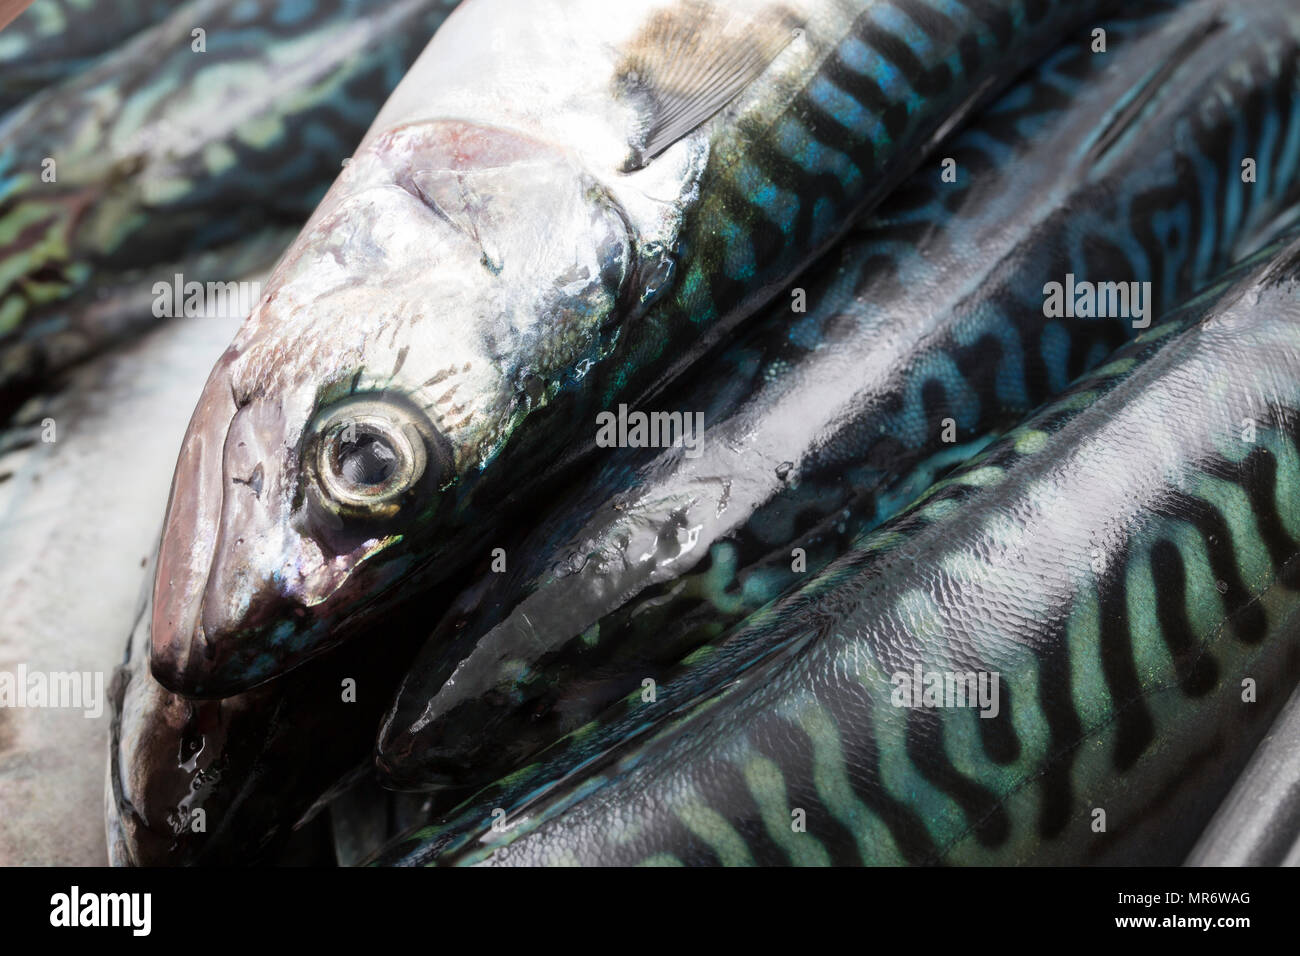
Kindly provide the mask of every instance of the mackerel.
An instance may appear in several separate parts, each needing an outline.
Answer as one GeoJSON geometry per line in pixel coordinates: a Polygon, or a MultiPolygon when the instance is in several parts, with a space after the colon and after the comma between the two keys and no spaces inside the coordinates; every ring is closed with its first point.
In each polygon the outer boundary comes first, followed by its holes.
{"type": "Polygon", "coordinates": [[[1081,42],[1056,54],[941,150],[956,162],[957,182],[945,183],[940,162],[914,176],[800,288],[811,309],[792,315],[789,296],[741,343],[699,372],[700,383],[665,402],[667,409],[702,410],[707,426],[695,449],[614,453],[595,478],[567,497],[520,547],[510,549],[507,574],[489,574],[462,595],[429,639],[380,735],[378,760],[391,784],[411,789],[485,784],[526,763],[529,757],[649,681],[662,681],[673,664],[845,552],[854,538],[892,516],[950,466],[965,458],[1213,276],[1294,206],[1300,192],[1300,12],[1286,2],[1140,4],[1127,17],[1105,22],[1107,53],[1081,42]],[[1047,318],[1045,289],[1055,282],[1072,306],[1086,286],[1122,291],[1129,309],[1094,308],[1097,317],[1047,318]],[[1245,157],[1255,158],[1257,182],[1242,174],[1245,157]]]}
{"type": "Polygon", "coordinates": [[[8,9],[0,13],[0,113],[43,89],[86,68],[99,56],[108,52],[135,34],[171,13],[176,7],[174,0],[115,0],[112,16],[96,15],[96,0],[39,0],[6,25],[3,21],[8,9]]]}
{"type": "Polygon", "coordinates": [[[1300,678],[1300,237],[1292,233],[1183,307],[948,477],[797,592],[755,614],[710,653],[694,660],[638,715],[648,734],[540,781],[522,772],[468,803],[447,826],[426,829],[393,846],[383,860],[398,863],[1051,864],[1175,864],[1181,861],[1300,678]]]}
{"type": "Polygon", "coordinates": [[[1013,75],[1109,3],[1048,0],[703,0],[476,0],[447,19],[278,268],[257,308],[209,379],[177,468],[160,556],[153,625],[153,673],[166,687],[193,696],[226,696],[272,678],[379,622],[395,606],[454,574],[593,451],[595,413],[620,403],[643,404],[841,235],[852,220],[885,196],[948,129],[1013,75]]]}

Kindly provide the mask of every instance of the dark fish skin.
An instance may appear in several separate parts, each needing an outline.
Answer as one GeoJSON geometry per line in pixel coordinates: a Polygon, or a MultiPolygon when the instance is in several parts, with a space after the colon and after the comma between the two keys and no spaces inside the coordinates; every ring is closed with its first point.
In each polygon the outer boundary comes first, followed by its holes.
{"type": "Polygon", "coordinates": [[[1043,313],[1043,284],[1074,274],[1080,282],[1152,281],[1151,315],[1158,315],[1218,273],[1300,196],[1300,112],[1294,96],[1300,16],[1289,3],[1238,4],[1215,2],[1138,5],[1129,17],[1107,23],[1109,53],[1099,57],[1085,45],[1061,51],[940,151],[958,160],[959,182],[945,185],[934,168],[918,173],[817,272],[804,280],[811,312],[791,316],[788,297],[753,332],[662,408],[704,412],[707,425],[697,462],[681,452],[615,452],[592,480],[562,502],[511,557],[507,575],[490,575],[459,598],[419,656],[380,734],[377,760],[391,785],[412,789],[481,785],[508,773],[649,680],[661,680],[676,662],[845,552],[854,538],[895,514],[942,472],[1054,394],[1136,332],[1130,318],[1048,320],[1043,313]],[[1241,156],[1257,156],[1268,180],[1246,185],[1239,176],[1241,156]]]}
{"type": "MultiPolygon", "coordinates": [[[[695,127],[677,154],[629,174],[628,127],[648,117],[618,110],[617,92],[639,82],[619,46],[587,44],[602,72],[586,75],[564,62],[527,87],[551,95],[522,121],[496,96],[444,105],[437,92],[459,89],[444,75],[424,100],[403,87],[272,278],[267,294],[210,378],[195,415],[171,495],[155,600],[153,669],[163,684],[190,696],[222,696],[246,690],[362,633],[407,598],[459,571],[513,521],[528,515],[595,453],[595,415],[621,400],[644,404],[762,305],[920,163],[935,137],[1110,3],[1031,0],[798,0],[809,23],[750,89],[753,102],[695,127]],[[365,426],[413,448],[390,483],[363,486],[334,476],[340,421],[365,409],[365,426]],[[604,146],[590,158],[571,142],[544,144],[545,189],[517,158],[531,155],[554,129],[540,128],[574,89],[599,101],[584,117],[618,115],[619,123],[593,123],[604,146]],[[432,214],[409,165],[412,156],[443,166],[460,156],[483,185],[479,203],[441,174],[445,215],[432,214]],[[627,191],[615,218],[596,188],[564,201],[564,236],[538,206],[554,194],[567,198],[588,173],[608,192],[627,191]],[[518,250],[504,267],[463,222],[482,207],[521,211],[491,222],[491,244],[518,250]],[[630,195],[651,177],[695,157],[665,196],[630,195]],[[265,491],[254,500],[236,491],[236,482],[260,469],[265,491]],[[584,294],[538,302],[537,295],[575,284],[584,294]],[[574,176],[556,163],[572,154],[582,159],[574,176]],[[515,278],[535,265],[546,273],[535,282],[515,278]],[[580,249],[582,262],[552,261],[580,249]]],[[[580,36],[621,31],[628,6],[638,15],[626,32],[654,39],[659,5],[678,12],[714,9],[714,4],[638,2],[595,17],[580,36]]],[[[502,48],[482,53],[484,81],[516,82],[511,69],[531,51],[502,48]]],[[[497,6],[481,3],[461,10],[432,42],[475,42],[458,31],[497,6]]]]}
{"type": "MultiPolygon", "coordinates": [[[[455,0],[309,0],[255,0],[243,3],[194,0],[80,73],[36,95],[0,119],[0,414],[13,407],[58,371],[159,320],[150,309],[134,311],[129,321],[88,321],[103,288],[139,282],[142,296],[178,272],[197,282],[233,279],[231,260],[246,260],[249,239],[268,230],[297,228],[305,221],[397,82],[453,6],[455,0]],[[207,52],[194,52],[191,32],[205,30],[207,52]]],[[[271,246],[254,269],[271,266],[284,247],[271,246]]]]}
{"type": "Polygon", "coordinates": [[[298,827],[318,811],[330,794],[366,770],[375,727],[423,633],[415,622],[394,622],[384,635],[385,654],[375,654],[364,645],[342,648],[273,683],[228,699],[193,701],[169,693],[148,673],[148,600],[144,597],[123,665],[116,670],[109,694],[112,715],[106,807],[110,860],[117,866],[245,865],[275,860],[298,827]],[[345,700],[345,681],[353,682],[353,701],[345,700]]]}
{"type": "Polygon", "coordinates": [[[663,688],[656,703],[625,706],[621,721],[655,729],[603,755],[591,739],[585,764],[567,760],[543,778],[523,772],[469,801],[447,826],[429,828],[393,845],[382,863],[498,864],[1180,863],[1300,676],[1300,234],[1292,233],[1170,316],[932,489],[799,591],[764,609],[663,688]],[[909,707],[898,691],[916,667],[924,674],[999,674],[996,717],[962,705],[909,707]]]}
{"type": "Polygon", "coordinates": [[[176,0],[114,0],[112,16],[105,16],[98,0],[38,0],[8,25],[0,24],[0,113],[44,88],[80,71],[139,31],[164,18],[176,8],[176,0]]]}
{"type": "Polygon", "coordinates": [[[429,798],[419,794],[400,793],[385,789],[371,776],[363,779],[330,800],[328,808],[335,862],[339,866],[352,866],[363,862],[394,838],[427,818],[429,798]]]}

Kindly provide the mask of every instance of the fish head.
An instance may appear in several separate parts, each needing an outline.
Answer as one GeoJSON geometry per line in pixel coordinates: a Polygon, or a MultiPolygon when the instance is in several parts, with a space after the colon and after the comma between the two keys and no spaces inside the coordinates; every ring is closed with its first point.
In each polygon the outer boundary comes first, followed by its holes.
{"type": "Polygon", "coordinates": [[[156,679],[172,691],[198,697],[225,696],[256,686],[368,627],[421,584],[433,585],[477,543],[471,499],[506,495],[529,475],[486,467],[506,448],[521,422],[608,352],[633,263],[629,229],[618,205],[565,154],[514,133],[441,121],[398,128],[363,146],[272,275],[256,308],[207,381],[183,445],[172,489],[155,586],[151,665],[156,679]]]}

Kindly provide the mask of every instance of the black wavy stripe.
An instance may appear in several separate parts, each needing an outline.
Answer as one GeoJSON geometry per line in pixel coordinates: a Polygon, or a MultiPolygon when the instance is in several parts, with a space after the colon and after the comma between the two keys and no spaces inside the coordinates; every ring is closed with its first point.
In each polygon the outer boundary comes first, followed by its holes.
{"type": "MultiPolygon", "coordinates": [[[[1237,116],[1236,128],[1243,134],[1243,143],[1259,143],[1262,139],[1264,122],[1272,102],[1267,85],[1270,81],[1267,68],[1260,64],[1252,63],[1247,65],[1256,86],[1245,99],[1237,116]]],[[[1263,190],[1247,188],[1241,181],[1240,163],[1244,156],[1238,156],[1234,162],[1226,167],[1226,178],[1230,188],[1240,195],[1242,218],[1248,218],[1257,202],[1263,200],[1263,190]]]]}
{"type": "MultiPolygon", "coordinates": [[[[980,718],[977,723],[985,756],[995,765],[1004,766],[1015,763],[1020,758],[1022,751],[1021,741],[1015,731],[1014,715],[1016,708],[1015,693],[1011,685],[999,683],[999,716],[995,718],[980,718]]],[[[987,672],[992,668],[985,667],[981,669],[987,672]]]]}
{"type": "Polygon", "coordinates": [[[1189,697],[1202,697],[1216,686],[1219,674],[1218,664],[1212,654],[1203,650],[1194,638],[1186,607],[1187,589],[1187,574],[1182,555],[1176,545],[1167,539],[1159,539],[1152,547],[1148,559],[1156,601],[1156,618],[1162,639],[1171,656],[1182,693],[1189,697]]]}
{"type": "MultiPolygon", "coordinates": [[[[1007,357],[1002,339],[992,332],[988,332],[969,345],[955,350],[954,361],[963,379],[976,394],[981,405],[979,418],[980,430],[995,429],[1007,422],[1009,415],[1000,416],[991,413],[1004,404],[998,394],[999,374],[1007,357]]],[[[967,439],[975,437],[975,430],[967,428],[960,433],[967,439]]],[[[932,431],[927,434],[938,434],[932,431]]]]}
{"type": "MultiPolygon", "coordinates": [[[[947,795],[960,807],[978,842],[988,850],[1003,845],[1010,836],[1011,826],[1010,818],[999,796],[975,780],[961,773],[948,758],[943,739],[943,717],[937,711],[914,709],[907,714],[906,750],[909,760],[927,781],[947,795]]],[[[972,712],[971,719],[981,719],[972,712]]]]}
{"type": "Polygon", "coordinates": [[[1268,552],[1271,563],[1276,568],[1282,567],[1296,551],[1297,543],[1287,534],[1277,506],[1277,460],[1267,449],[1257,446],[1251,450],[1242,464],[1243,484],[1251,510],[1256,518],[1258,533],[1268,552]]]}
{"type": "MultiPolygon", "coordinates": [[[[767,129],[741,130],[751,141],[748,149],[763,174],[798,198],[796,226],[790,238],[772,229],[763,209],[732,185],[724,203],[729,217],[738,226],[755,234],[754,257],[761,272],[793,248],[805,248],[811,242],[814,210],[828,201],[839,216],[843,213],[848,199],[838,178],[830,174],[811,176],[790,159],[767,145],[767,129]]],[[[940,95],[956,81],[946,63],[927,70],[907,43],[875,24],[868,9],[856,18],[849,32],[877,57],[891,64],[910,85],[924,96],[940,95]]],[[[807,135],[822,146],[842,153],[866,175],[878,165],[873,144],[820,106],[810,94],[811,84],[796,96],[789,114],[799,118],[807,135]]],[[[889,98],[870,75],[852,71],[835,48],[819,72],[819,79],[835,85],[867,110],[877,115],[894,141],[905,139],[910,123],[906,103],[889,98]]],[[[709,286],[712,302],[721,313],[744,296],[748,285],[712,268],[709,286]]],[[[703,235],[698,252],[706,262],[716,265],[724,261],[726,242],[713,230],[690,230],[703,235]]],[[[935,16],[924,19],[926,32],[951,40],[955,27],[935,16]]],[[[968,69],[979,69],[978,57],[973,57],[968,69]]]]}
{"type": "MultiPolygon", "coordinates": [[[[790,861],[780,846],[774,841],[764,825],[761,812],[740,769],[729,761],[714,761],[703,799],[705,805],[716,810],[724,807],[727,822],[745,844],[755,864],[765,866],[788,865],[790,861]]],[[[712,845],[692,832],[671,809],[657,806],[649,811],[654,815],[650,829],[655,847],[671,847],[673,855],[689,865],[721,865],[721,859],[712,845]]],[[[635,849],[635,839],[628,849],[635,849]]]]}
{"type": "Polygon", "coordinates": [[[945,14],[931,5],[917,0],[895,0],[893,6],[909,18],[927,37],[930,42],[937,47],[948,47],[958,35],[960,28],[945,14]]]}
{"type": "Polygon", "coordinates": [[[815,784],[816,775],[813,761],[814,743],[803,728],[789,722],[775,729],[769,722],[769,732],[750,734],[753,748],[781,769],[791,807],[806,810],[807,833],[816,837],[828,854],[832,864],[838,866],[855,866],[861,864],[855,834],[838,819],[833,809],[824,802],[815,784]]]}
{"type": "Polygon", "coordinates": [[[1237,563],[1231,527],[1223,515],[1214,505],[1199,497],[1182,493],[1170,493],[1168,498],[1151,508],[1156,515],[1190,523],[1202,537],[1207,552],[1210,570],[1222,590],[1224,604],[1237,639],[1247,644],[1258,644],[1267,634],[1267,621],[1263,608],[1250,594],[1237,563]]]}
{"type": "Polygon", "coordinates": [[[1188,196],[1200,196],[1207,186],[1200,182],[1197,167],[1185,152],[1175,153],[1175,186],[1153,188],[1134,198],[1128,222],[1138,240],[1153,255],[1153,288],[1161,297],[1160,305],[1168,307],[1173,304],[1165,301],[1171,291],[1164,279],[1169,273],[1170,257],[1177,257],[1177,282],[1184,290],[1190,286],[1195,265],[1194,258],[1197,244],[1208,228],[1212,229],[1216,247],[1221,246],[1220,222],[1207,225],[1204,219],[1202,204],[1198,201],[1189,201],[1188,196]],[[1178,226],[1168,223],[1160,227],[1166,230],[1163,238],[1157,235],[1157,219],[1175,212],[1186,213],[1187,225],[1185,234],[1178,226]]]}
{"type": "MultiPolygon", "coordinates": [[[[891,32],[873,23],[868,23],[854,31],[855,35],[879,57],[891,63],[900,73],[909,86],[922,96],[938,96],[951,87],[954,80],[951,70],[942,61],[929,69],[923,64],[908,44],[891,32]]],[[[890,125],[890,111],[895,109],[901,104],[892,104],[884,115],[892,136],[901,136],[905,130],[907,119],[906,109],[902,110],[894,125],[890,125]]],[[[830,78],[839,86],[846,70],[830,73],[830,78]]]]}
{"type": "Polygon", "coordinates": [[[1099,644],[1102,670],[1109,692],[1117,710],[1116,727],[1116,741],[1113,762],[1116,771],[1123,772],[1130,770],[1155,738],[1154,721],[1145,701],[1135,664],[1135,652],[1128,610],[1126,574],[1129,552],[1127,546],[1108,556],[1108,565],[1101,576],[1098,587],[1099,625],[1099,644]]]}
{"type": "Polygon", "coordinates": [[[1051,839],[1060,835],[1068,825],[1074,801],[1072,779],[1074,761],[1077,754],[1076,744],[1083,734],[1082,721],[1075,707],[1072,687],[1070,646],[1065,624],[1055,619],[1042,641],[1036,641],[1039,673],[1039,691],[1036,704],[1048,724],[1049,736],[1048,746],[1052,755],[1039,780],[1040,800],[1038,823],[1038,831],[1043,839],[1051,839]]]}
{"type": "MultiPolygon", "coordinates": [[[[1161,637],[1172,658],[1181,692],[1189,698],[1202,697],[1214,690],[1220,679],[1220,668],[1214,656],[1194,642],[1187,612],[1187,571],[1184,556],[1172,541],[1160,538],[1150,549],[1148,558],[1157,606],[1156,621],[1161,637]]],[[[1260,603],[1247,593],[1235,558],[1246,542],[1234,542],[1225,517],[1205,500],[1181,492],[1171,493],[1152,511],[1164,518],[1193,525],[1202,538],[1213,575],[1226,585],[1225,614],[1237,639],[1246,645],[1259,644],[1268,634],[1268,621],[1260,603]]],[[[1150,743],[1152,719],[1146,707],[1128,703],[1134,690],[1136,664],[1126,615],[1116,605],[1123,594],[1130,559],[1113,562],[1099,589],[1108,597],[1101,617],[1107,626],[1103,642],[1103,664],[1115,703],[1122,706],[1115,764],[1122,771],[1131,768],[1150,743]]],[[[1287,565],[1295,564],[1297,543],[1285,534],[1276,503],[1276,461],[1266,449],[1256,446],[1241,464],[1216,458],[1201,466],[1205,474],[1240,485],[1249,499],[1273,566],[1281,578],[1287,565]]],[[[1296,441],[1296,413],[1285,409],[1277,414],[1284,434],[1296,441]]],[[[1145,816],[1156,813],[1162,803],[1149,801],[1145,816]]],[[[1191,759],[1194,765],[1216,752],[1214,748],[1191,759]]],[[[1180,775],[1166,789],[1179,787],[1180,775]]]]}
{"type": "MultiPolygon", "coordinates": [[[[938,851],[921,818],[904,803],[893,796],[881,780],[880,758],[881,754],[874,716],[875,700],[862,685],[851,684],[822,699],[839,734],[842,753],[853,756],[845,770],[854,794],[888,829],[901,854],[908,863],[934,862],[938,851]]],[[[836,860],[851,864],[860,862],[856,836],[837,821],[838,839],[823,841],[836,860]]],[[[806,748],[790,748],[807,750],[796,761],[800,794],[816,794],[811,758],[812,747],[810,739],[806,748]]],[[[792,765],[791,756],[783,752],[775,756],[783,768],[792,765]]]]}
{"type": "MultiPolygon", "coordinates": [[[[1283,122],[1279,127],[1272,153],[1267,158],[1274,175],[1270,176],[1274,198],[1288,195],[1296,186],[1295,177],[1280,175],[1288,137],[1294,126],[1283,122]]],[[[1278,87],[1280,91],[1273,94],[1265,108],[1280,116],[1286,117],[1290,115],[1290,97],[1296,89],[1300,88],[1300,65],[1295,58],[1286,58],[1278,87]]]]}
{"type": "MultiPolygon", "coordinates": [[[[1111,819],[1106,833],[1096,835],[1085,846],[1085,863],[1114,862],[1112,855],[1121,844],[1148,823],[1159,825],[1169,816],[1169,808],[1182,798],[1180,812],[1184,817],[1189,811],[1195,815],[1193,825],[1173,824],[1188,839],[1199,832],[1227,793],[1239,770],[1223,773],[1223,763],[1233,763],[1239,768],[1244,764],[1252,748],[1240,746],[1240,730],[1254,728],[1257,735],[1262,722],[1271,721],[1276,708],[1265,706],[1246,706],[1238,714],[1239,725],[1219,731],[1201,748],[1190,755],[1154,790],[1137,792],[1147,795],[1132,814],[1119,820],[1111,819]],[[1199,780],[1199,775],[1208,771],[1213,775],[1208,781],[1199,780]],[[1189,792],[1196,796],[1190,809],[1186,801],[1189,792]]],[[[1265,699],[1284,700],[1300,674],[1300,642],[1290,635],[1278,673],[1266,675],[1265,699]]],[[[1137,862],[1147,865],[1180,865],[1191,847],[1170,838],[1167,831],[1150,849],[1152,854],[1137,862]]]]}

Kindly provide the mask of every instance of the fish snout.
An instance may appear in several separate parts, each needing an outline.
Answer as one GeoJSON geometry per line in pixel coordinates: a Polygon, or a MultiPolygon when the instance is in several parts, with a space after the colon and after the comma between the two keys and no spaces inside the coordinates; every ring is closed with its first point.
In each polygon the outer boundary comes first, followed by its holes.
{"type": "Polygon", "coordinates": [[[285,420],[276,404],[255,402],[236,407],[223,366],[217,366],[195,413],[178,464],[160,549],[151,640],[151,666],[155,679],[170,691],[194,697],[224,696],[244,691],[278,674],[288,649],[275,647],[311,624],[309,613],[294,591],[305,567],[318,555],[290,526],[292,488],[285,480],[285,420]]]}
{"type": "Polygon", "coordinates": [[[236,412],[230,381],[230,366],[236,356],[232,349],[222,358],[209,377],[185,435],[175,471],[162,534],[154,582],[150,661],[153,677],[170,691],[187,694],[195,667],[190,658],[204,647],[200,621],[203,599],[216,546],[223,503],[222,461],[228,425],[236,412]]]}
{"type": "Polygon", "coordinates": [[[209,381],[186,438],[174,481],[156,575],[151,660],[155,678],[169,690],[192,697],[226,696],[246,691],[341,643],[368,622],[373,608],[402,576],[404,565],[393,558],[392,543],[410,538],[410,517],[435,498],[451,461],[446,441],[412,406],[399,398],[353,397],[310,415],[312,402],[266,396],[236,402],[228,374],[220,365],[209,381]]]}

